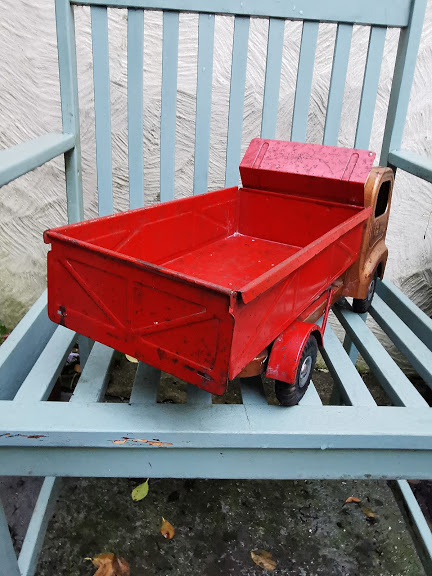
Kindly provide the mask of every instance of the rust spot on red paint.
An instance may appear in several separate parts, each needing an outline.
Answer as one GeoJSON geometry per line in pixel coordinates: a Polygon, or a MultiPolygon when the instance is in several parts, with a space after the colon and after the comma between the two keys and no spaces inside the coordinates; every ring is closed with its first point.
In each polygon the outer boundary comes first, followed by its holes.
{"type": "Polygon", "coordinates": [[[202,377],[202,378],[206,383],[213,380],[212,376],[206,373],[201,371],[197,371],[197,374],[202,377]]]}
{"type": "Polygon", "coordinates": [[[160,359],[164,358],[166,355],[165,351],[159,348],[156,349],[158,355],[160,359]]]}
{"type": "Polygon", "coordinates": [[[60,325],[65,326],[65,318],[67,315],[65,306],[61,305],[60,305],[58,310],[57,313],[57,314],[61,316],[60,321],[60,325]]]}

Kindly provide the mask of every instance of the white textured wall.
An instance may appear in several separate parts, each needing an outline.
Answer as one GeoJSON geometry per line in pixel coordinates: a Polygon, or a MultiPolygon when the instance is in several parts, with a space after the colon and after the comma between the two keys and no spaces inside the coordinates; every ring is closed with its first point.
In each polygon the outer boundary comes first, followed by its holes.
{"type": "MultiPolygon", "coordinates": [[[[61,129],[54,9],[54,0],[1,0],[0,9],[0,148],[7,147],[43,133],[61,129]]],[[[46,284],[45,269],[46,248],[42,239],[42,230],[64,223],[66,219],[63,162],[61,158],[0,189],[0,322],[12,326],[42,291],[46,284]]],[[[432,208],[431,186],[400,172],[397,179],[388,238],[390,254],[387,276],[398,282],[424,306],[431,305],[431,276],[432,220],[426,232],[432,208]]],[[[189,195],[192,187],[196,77],[196,47],[198,18],[194,15],[182,15],[180,25],[176,158],[176,197],[189,195]]],[[[114,205],[116,211],[127,209],[126,48],[127,12],[109,10],[111,73],[113,179],[115,192],[114,205]]],[[[145,18],[144,88],[144,105],[145,191],[147,204],[157,200],[159,181],[159,147],[161,51],[162,18],[160,13],[148,13],[145,18]]],[[[83,173],[86,217],[95,216],[97,208],[96,189],[92,68],[89,8],[76,8],[83,173]]],[[[223,185],[224,173],[233,22],[231,18],[217,17],[216,25],[209,188],[214,189],[223,185]]],[[[432,8],[429,3],[416,72],[404,141],[405,147],[432,157],[432,8]]],[[[267,31],[267,21],[251,20],[243,137],[243,152],[251,138],[258,136],[260,127],[267,31]]],[[[319,37],[308,132],[309,142],[321,142],[335,34],[335,25],[321,25],[319,37]]],[[[356,27],[354,32],[339,142],[347,147],[353,144],[368,37],[368,29],[356,27]]],[[[301,28],[300,23],[287,23],[286,27],[277,138],[289,138],[301,28]]],[[[384,125],[398,36],[398,31],[390,30],[388,34],[370,148],[379,152],[384,125]]]]}

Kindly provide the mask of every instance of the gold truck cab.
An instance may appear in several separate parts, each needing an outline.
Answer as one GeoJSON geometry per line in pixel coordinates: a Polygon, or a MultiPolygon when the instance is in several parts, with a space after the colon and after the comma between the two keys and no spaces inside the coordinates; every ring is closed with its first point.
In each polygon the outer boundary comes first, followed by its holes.
{"type": "Polygon", "coordinates": [[[376,167],[372,168],[365,184],[364,197],[365,207],[372,207],[371,215],[364,225],[360,253],[358,259],[347,271],[344,282],[343,295],[354,298],[353,309],[357,312],[366,312],[370,306],[375,288],[376,279],[383,277],[388,255],[388,251],[385,240],[388,224],[394,179],[393,173],[390,168],[376,167]]]}

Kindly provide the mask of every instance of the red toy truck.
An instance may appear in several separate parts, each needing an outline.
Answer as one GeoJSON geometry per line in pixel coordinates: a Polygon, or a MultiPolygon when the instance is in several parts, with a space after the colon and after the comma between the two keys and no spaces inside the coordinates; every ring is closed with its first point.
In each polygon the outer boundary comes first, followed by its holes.
{"type": "Polygon", "coordinates": [[[282,406],[296,405],[308,387],[331,304],[342,296],[352,296],[354,311],[365,312],[371,304],[377,276],[382,278],[387,258],[385,242],[393,182],[391,168],[371,168],[375,155],[369,151],[269,140],[253,139],[239,168],[243,185],[48,230],[43,237],[52,247],[48,255],[48,311],[50,319],[215,394],[224,394],[230,378],[255,375],[263,370],[276,381],[276,394],[282,406]]]}

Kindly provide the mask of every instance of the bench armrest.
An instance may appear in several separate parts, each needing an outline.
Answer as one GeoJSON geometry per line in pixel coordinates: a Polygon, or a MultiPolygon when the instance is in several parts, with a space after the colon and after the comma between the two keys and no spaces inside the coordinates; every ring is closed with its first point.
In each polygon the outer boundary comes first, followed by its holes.
{"type": "Polygon", "coordinates": [[[389,153],[389,163],[394,166],[412,174],[420,178],[429,182],[432,182],[432,160],[424,157],[416,153],[406,150],[396,150],[389,153]]]}
{"type": "Polygon", "coordinates": [[[54,158],[72,149],[75,144],[75,137],[71,134],[49,133],[10,148],[0,151],[0,187],[49,161],[54,158]]]}

